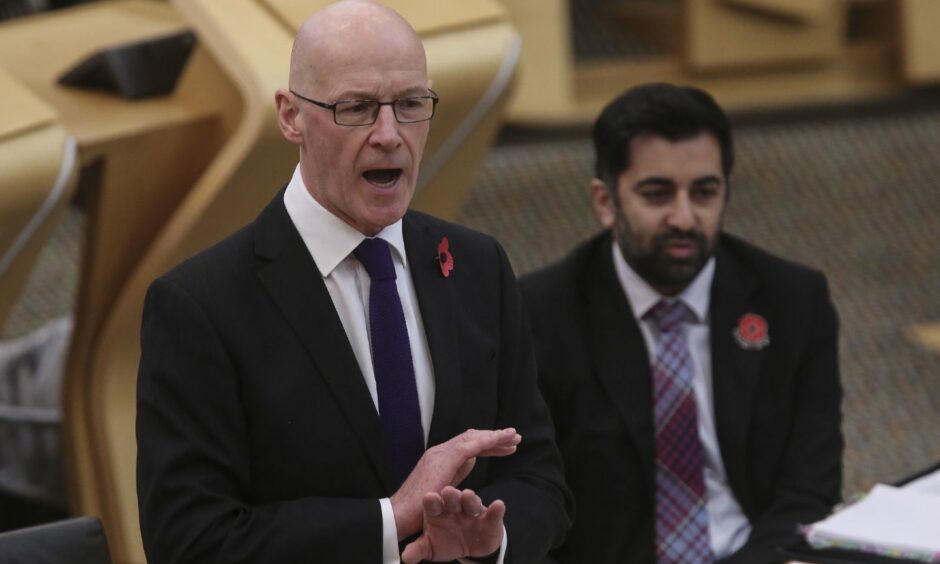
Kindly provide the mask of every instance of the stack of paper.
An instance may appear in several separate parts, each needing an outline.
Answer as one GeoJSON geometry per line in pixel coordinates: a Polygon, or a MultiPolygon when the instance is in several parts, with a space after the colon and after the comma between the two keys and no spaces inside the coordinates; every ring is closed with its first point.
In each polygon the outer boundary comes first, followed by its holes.
{"type": "Polygon", "coordinates": [[[814,548],[844,548],[899,558],[940,563],[940,472],[920,479],[904,488],[878,485],[860,501],[825,519],[808,527],[806,533],[807,542],[814,548]]]}

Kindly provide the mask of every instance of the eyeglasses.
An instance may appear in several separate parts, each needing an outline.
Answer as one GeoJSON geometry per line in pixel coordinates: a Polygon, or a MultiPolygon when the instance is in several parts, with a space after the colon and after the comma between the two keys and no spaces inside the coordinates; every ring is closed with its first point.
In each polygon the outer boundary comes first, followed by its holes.
{"type": "Polygon", "coordinates": [[[332,111],[335,123],[342,126],[365,126],[374,124],[377,119],[381,106],[387,105],[392,107],[394,115],[398,123],[416,123],[430,120],[433,116],[439,99],[438,95],[431,89],[428,96],[417,96],[400,98],[392,101],[382,102],[375,100],[344,100],[328,103],[311,99],[290,90],[292,94],[303,100],[320,107],[332,111]]]}

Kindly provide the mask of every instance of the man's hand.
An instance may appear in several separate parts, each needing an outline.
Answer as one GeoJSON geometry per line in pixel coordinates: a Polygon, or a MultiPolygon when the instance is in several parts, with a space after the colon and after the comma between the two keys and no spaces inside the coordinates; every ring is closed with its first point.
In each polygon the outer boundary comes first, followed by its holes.
{"type": "Polygon", "coordinates": [[[470,429],[445,442],[428,449],[422,456],[399,490],[390,498],[399,540],[403,539],[421,530],[423,521],[423,500],[427,494],[439,495],[446,486],[456,486],[465,479],[472,469],[478,456],[506,456],[514,453],[522,438],[512,427],[507,429],[488,431],[470,429]]]}
{"type": "Polygon", "coordinates": [[[492,502],[489,507],[484,506],[481,500],[473,491],[468,489],[461,491],[448,485],[439,494],[427,493],[422,500],[424,520],[423,534],[404,549],[401,560],[407,564],[416,563],[422,560],[435,561],[450,561],[458,558],[490,556],[500,548],[503,536],[503,518],[505,514],[505,504],[499,500],[492,502]]]}

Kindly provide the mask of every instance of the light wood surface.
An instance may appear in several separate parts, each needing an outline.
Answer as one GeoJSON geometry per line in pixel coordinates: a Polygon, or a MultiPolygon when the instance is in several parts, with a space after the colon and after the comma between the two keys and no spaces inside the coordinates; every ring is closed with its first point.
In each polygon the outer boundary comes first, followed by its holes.
{"type": "Polygon", "coordinates": [[[914,84],[936,83],[940,79],[940,34],[937,29],[940,24],[940,3],[936,0],[896,0],[899,2],[900,18],[902,67],[905,78],[914,84]]]}
{"type": "Polygon", "coordinates": [[[54,108],[44,102],[0,65],[0,91],[3,101],[0,105],[0,140],[16,136],[28,130],[42,127],[53,122],[59,116],[54,108]]]}
{"type": "Polygon", "coordinates": [[[779,17],[796,20],[802,23],[811,24],[817,22],[824,22],[829,16],[830,4],[826,1],[814,0],[810,1],[804,0],[723,0],[727,5],[745,8],[762,12],[779,17]]]}
{"type": "Polygon", "coordinates": [[[684,0],[682,7],[686,28],[684,60],[693,71],[717,70],[797,63],[831,61],[837,56],[841,47],[846,21],[846,4],[844,0],[814,0],[803,4],[816,4],[814,19],[808,21],[783,19],[757,11],[740,10],[722,0],[684,0]]]}
{"type": "Polygon", "coordinates": [[[0,23],[0,65],[19,80],[44,102],[56,110],[64,127],[77,138],[85,161],[94,157],[90,149],[114,139],[122,139],[174,123],[188,122],[205,115],[205,108],[191,106],[171,97],[137,101],[124,100],[113,95],[60,86],[56,82],[58,77],[89,55],[103,48],[181,31],[186,25],[167,3],[144,0],[127,0],[95,3],[0,23]]]}
{"type": "Polygon", "coordinates": [[[665,81],[702,86],[712,92],[728,110],[781,107],[860,100],[898,93],[910,83],[940,82],[940,46],[932,28],[940,2],[929,0],[873,0],[686,0],[666,3],[653,0],[609,3],[599,15],[607,25],[620,26],[628,36],[639,38],[658,51],[640,56],[578,61],[573,58],[570,0],[502,0],[524,41],[519,78],[506,119],[519,124],[558,125],[590,123],[609,100],[626,89],[642,82],[665,81]],[[916,6],[909,16],[909,26],[919,26],[920,33],[914,30],[904,50],[909,79],[899,74],[898,53],[905,40],[897,38],[894,7],[916,6]],[[862,19],[850,39],[846,29],[851,10],[862,19]]]}
{"type": "Polygon", "coordinates": [[[934,322],[932,323],[924,323],[915,325],[910,328],[908,335],[911,340],[933,352],[940,354],[940,322],[934,322]]]}
{"type": "MultiPolygon", "coordinates": [[[[449,33],[460,29],[476,27],[480,25],[501,20],[505,15],[505,11],[497,0],[436,0],[432,5],[426,0],[391,0],[384,3],[393,8],[407,20],[423,39],[436,34],[449,33]]],[[[307,17],[317,10],[331,3],[334,0],[260,0],[282,20],[289,29],[296,31],[307,17]]]]}

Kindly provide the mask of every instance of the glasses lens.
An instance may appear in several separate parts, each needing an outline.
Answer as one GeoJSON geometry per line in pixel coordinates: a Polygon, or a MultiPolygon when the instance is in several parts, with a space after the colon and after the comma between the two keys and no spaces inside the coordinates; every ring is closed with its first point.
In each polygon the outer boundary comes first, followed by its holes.
{"type": "Polygon", "coordinates": [[[402,123],[424,121],[429,119],[433,116],[434,107],[433,100],[429,97],[411,97],[399,99],[394,102],[395,113],[398,121],[402,123]]]}
{"type": "Polygon", "coordinates": [[[337,124],[344,125],[367,125],[373,123],[375,120],[379,106],[377,101],[360,100],[362,101],[346,101],[336,103],[334,110],[335,120],[337,124]]]}

